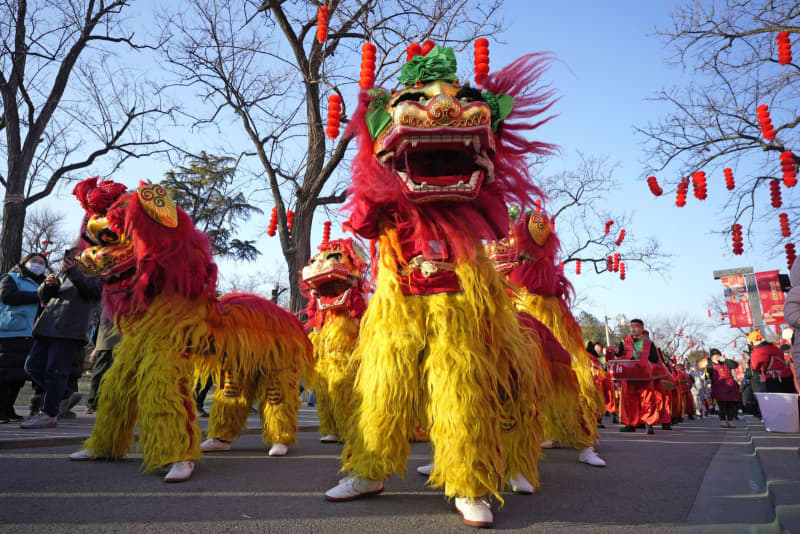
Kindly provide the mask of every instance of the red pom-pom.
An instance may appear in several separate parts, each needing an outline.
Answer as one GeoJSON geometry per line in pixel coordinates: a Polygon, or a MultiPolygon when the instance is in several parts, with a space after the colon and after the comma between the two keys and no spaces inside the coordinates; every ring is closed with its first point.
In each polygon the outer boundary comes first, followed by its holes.
{"type": "Polygon", "coordinates": [[[418,55],[422,55],[422,49],[419,43],[413,41],[407,48],[407,55],[406,62],[410,61],[413,57],[418,55]]]}
{"type": "Polygon", "coordinates": [[[329,221],[325,221],[324,223],[322,244],[327,243],[330,241],[331,226],[331,222],[329,221]]]}
{"type": "Polygon", "coordinates": [[[426,55],[435,47],[435,43],[431,40],[427,40],[422,44],[421,49],[422,55],[426,55]]]}

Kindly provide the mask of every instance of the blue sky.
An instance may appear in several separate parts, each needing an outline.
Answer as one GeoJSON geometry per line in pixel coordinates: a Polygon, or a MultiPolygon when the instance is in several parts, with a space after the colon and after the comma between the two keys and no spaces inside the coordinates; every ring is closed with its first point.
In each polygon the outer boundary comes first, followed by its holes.
{"type": "MultiPolygon", "coordinates": [[[[689,82],[694,76],[664,62],[668,52],[661,39],[653,35],[656,26],[666,27],[670,2],[536,2],[518,0],[505,2],[503,17],[509,28],[491,48],[491,67],[496,70],[526,52],[549,50],[559,59],[546,76],[561,98],[553,110],[559,115],[536,133],[538,137],[562,147],[562,159],[551,163],[554,172],[571,166],[576,149],[620,163],[616,173],[622,188],[608,192],[606,202],[634,217],[627,230],[628,235],[655,236],[671,256],[669,272],[660,275],[646,272],[629,264],[625,282],[611,275],[570,275],[585,310],[598,316],[623,314],[629,317],[655,318],[665,314],[687,314],[698,321],[707,321],[707,299],[722,292],[721,283],[712,279],[714,269],[751,266],[758,270],[786,269],[782,254],[772,261],[746,244],[744,256],[732,257],[728,240],[710,233],[710,228],[721,225],[718,212],[727,194],[722,175],[709,174],[708,200],[700,203],[690,193],[686,208],[678,209],[674,203],[674,193],[654,198],[645,184],[642,137],[634,133],[634,127],[657,121],[664,107],[648,100],[659,88],[689,82]]],[[[275,270],[282,263],[277,239],[268,239],[265,233],[271,205],[267,205],[263,221],[255,221],[251,228],[241,233],[241,238],[257,238],[264,254],[254,265],[245,267],[220,261],[223,277],[238,273],[275,270]]],[[[141,178],[158,180],[168,167],[160,162],[135,162],[119,171],[114,178],[132,186],[141,178]]],[[[81,210],[66,191],[72,187],[64,187],[46,205],[68,214],[71,222],[77,220],[81,210]]],[[[706,346],[733,341],[730,328],[708,330],[706,346]]],[[[222,135],[234,139],[239,135],[238,127],[222,123],[222,135]]],[[[317,231],[312,244],[320,240],[323,214],[316,217],[317,231]]],[[[472,61],[470,52],[459,55],[461,61],[472,61]]],[[[658,179],[663,184],[674,176],[664,176],[658,179]]],[[[147,11],[147,3],[137,9],[147,11]]]]}

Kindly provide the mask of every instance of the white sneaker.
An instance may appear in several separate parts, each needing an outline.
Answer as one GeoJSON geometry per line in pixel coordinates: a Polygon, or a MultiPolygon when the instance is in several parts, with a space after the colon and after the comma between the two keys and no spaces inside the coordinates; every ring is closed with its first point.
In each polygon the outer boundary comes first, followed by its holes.
{"type": "Polygon", "coordinates": [[[493,527],[493,516],[489,502],[486,498],[477,498],[479,499],[455,497],[455,503],[456,509],[463,517],[465,524],[477,527],[493,527]]]}
{"type": "Polygon", "coordinates": [[[231,449],[231,444],[227,442],[220,440],[216,438],[209,438],[200,444],[200,450],[203,452],[216,452],[227,451],[231,449]]]}
{"type": "Polygon", "coordinates": [[[320,442],[325,443],[338,443],[339,439],[337,435],[333,434],[329,434],[320,438],[320,442]]]}
{"type": "Polygon", "coordinates": [[[104,459],[106,455],[94,455],[87,449],[83,449],[73,453],[69,455],[69,459],[73,461],[78,461],[97,460],[104,459]]]}
{"type": "Polygon", "coordinates": [[[269,456],[283,456],[287,454],[288,450],[288,446],[284,444],[280,443],[275,443],[271,448],[268,453],[269,456]]]}
{"type": "Polygon", "coordinates": [[[344,477],[339,484],[325,493],[326,500],[338,502],[350,501],[361,497],[378,494],[382,492],[384,488],[383,481],[374,480],[352,477],[344,477]]]}
{"type": "Polygon", "coordinates": [[[21,423],[19,427],[26,429],[48,428],[57,427],[57,417],[51,416],[44,412],[39,412],[39,413],[21,423]]]}
{"type": "Polygon", "coordinates": [[[587,447],[580,451],[579,458],[579,462],[585,463],[594,466],[601,467],[605,467],[606,463],[595,451],[593,447],[587,447]]]}
{"type": "Polygon", "coordinates": [[[181,461],[173,463],[168,473],[164,478],[164,481],[170,483],[186,481],[191,477],[194,469],[194,461],[181,461]]]}
{"type": "Polygon", "coordinates": [[[517,473],[517,474],[509,478],[508,481],[511,488],[515,493],[522,494],[532,494],[535,490],[533,486],[521,473],[517,473]]]}
{"type": "Polygon", "coordinates": [[[419,474],[425,476],[429,476],[434,468],[434,464],[432,463],[430,464],[429,464],[417,467],[416,470],[419,474]]]}
{"type": "Polygon", "coordinates": [[[558,441],[552,440],[547,440],[541,443],[541,447],[544,449],[552,449],[559,448],[560,445],[558,441]]]}

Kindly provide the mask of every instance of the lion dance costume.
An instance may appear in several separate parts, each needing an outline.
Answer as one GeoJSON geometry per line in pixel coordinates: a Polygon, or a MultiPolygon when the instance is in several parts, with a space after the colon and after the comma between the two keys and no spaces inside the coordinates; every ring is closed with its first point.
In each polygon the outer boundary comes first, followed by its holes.
{"type": "Polygon", "coordinates": [[[545,122],[524,122],[548,110],[552,92],[526,92],[544,70],[548,56],[527,55],[483,81],[484,92],[460,83],[456,77],[456,61],[452,49],[435,46],[426,54],[415,54],[403,67],[400,79],[406,88],[391,93],[379,88],[363,91],[348,132],[356,136],[359,147],[352,166],[351,214],[346,226],[378,247],[376,290],[363,319],[355,356],[359,361],[351,429],[342,457],[343,467],[350,475],[325,494],[329,500],[344,501],[383,491],[383,481],[393,473],[404,474],[409,453],[408,431],[421,413],[432,444],[435,463],[428,482],[456,499],[456,507],[469,525],[488,526],[494,522],[486,495],[498,495],[506,480],[518,473],[536,482],[535,374],[530,353],[541,345],[521,328],[504,283],[483,251],[482,240],[504,237],[508,230],[507,201],[530,205],[538,190],[527,175],[527,156],[552,152],[553,146],[524,138],[521,134],[545,122]]]}
{"type": "Polygon", "coordinates": [[[317,410],[323,442],[336,442],[345,439],[347,421],[351,413],[352,390],[357,367],[352,355],[358,336],[360,322],[366,308],[366,297],[369,287],[365,274],[368,259],[362,249],[351,239],[339,239],[320,244],[318,253],[301,272],[302,288],[309,298],[306,310],[308,320],[306,324],[314,349],[316,379],[313,384],[317,394],[317,410]]]}
{"type": "Polygon", "coordinates": [[[571,286],[554,262],[560,244],[545,213],[527,213],[520,216],[512,227],[509,237],[488,246],[490,256],[495,260],[498,270],[507,276],[513,287],[516,307],[530,326],[537,331],[545,346],[545,364],[553,383],[543,406],[544,435],[550,440],[576,448],[580,451],[579,461],[603,467],[606,463],[594,453],[593,445],[597,440],[597,418],[602,416],[604,409],[602,394],[596,385],[590,356],[584,349],[581,330],[568,308],[571,286]]]}
{"type": "Polygon", "coordinates": [[[225,411],[240,426],[254,397],[261,400],[265,437],[276,441],[293,440],[296,425],[298,377],[311,366],[311,346],[300,323],[290,313],[255,295],[235,294],[216,298],[217,269],[212,260],[208,237],[194,226],[189,216],[169,198],[160,185],[142,185],[129,194],[121,184],[93,179],[82,181],[73,191],[89,216],[84,237],[95,245],[83,251],[79,261],[85,272],[104,278],[104,308],[113,315],[121,331],[121,340],[114,350],[114,363],[104,377],[96,423],[84,449],[72,455],[71,459],[122,458],[131,445],[137,420],[145,470],[173,464],[165,481],[180,481],[190,478],[194,461],[200,457],[200,434],[192,398],[192,377],[198,362],[214,372],[238,377],[240,396],[230,400],[236,407],[213,405],[218,414],[225,411]]]}

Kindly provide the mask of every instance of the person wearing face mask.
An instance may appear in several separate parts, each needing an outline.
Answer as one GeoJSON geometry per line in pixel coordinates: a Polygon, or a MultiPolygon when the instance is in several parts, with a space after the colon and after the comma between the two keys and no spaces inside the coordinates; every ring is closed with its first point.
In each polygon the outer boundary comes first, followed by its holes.
{"type": "Polygon", "coordinates": [[[28,378],[24,370],[24,363],[33,341],[32,332],[35,321],[42,309],[37,289],[44,280],[47,261],[45,254],[33,253],[26,256],[6,274],[0,278],[0,423],[5,423],[23,420],[22,416],[15,413],[14,404],[20,390],[28,378]]]}
{"type": "Polygon", "coordinates": [[[34,341],[25,364],[25,371],[45,392],[41,411],[21,424],[21,428],[45,428],[57,426],[58,415],[70,410],[81,398],[81,394],[70,389],[67,384],[74,360],[88,342],[88,325],[102,294],[102,282],[98,279],[85,276],[80,270],[75,257],[81,242],[77,240],[66,252],[61,264],[61,272],[57,275],[49,275],[38,289],[39,297],[47,304],[33,327],[34,341]]]}
{"type": "Polygon", "coordinates": [[[740,390],[736,381],[733,371],[738,368],[738,363],[730,359],[725,359],[718,349],[712,347],[710,351],[711,363],[707,366],[706,375],[711,382],[711,394],[718,404],[721,428],[735,428],[733,421],[736,415],[738,406],[742,399],[740,390]]]}

